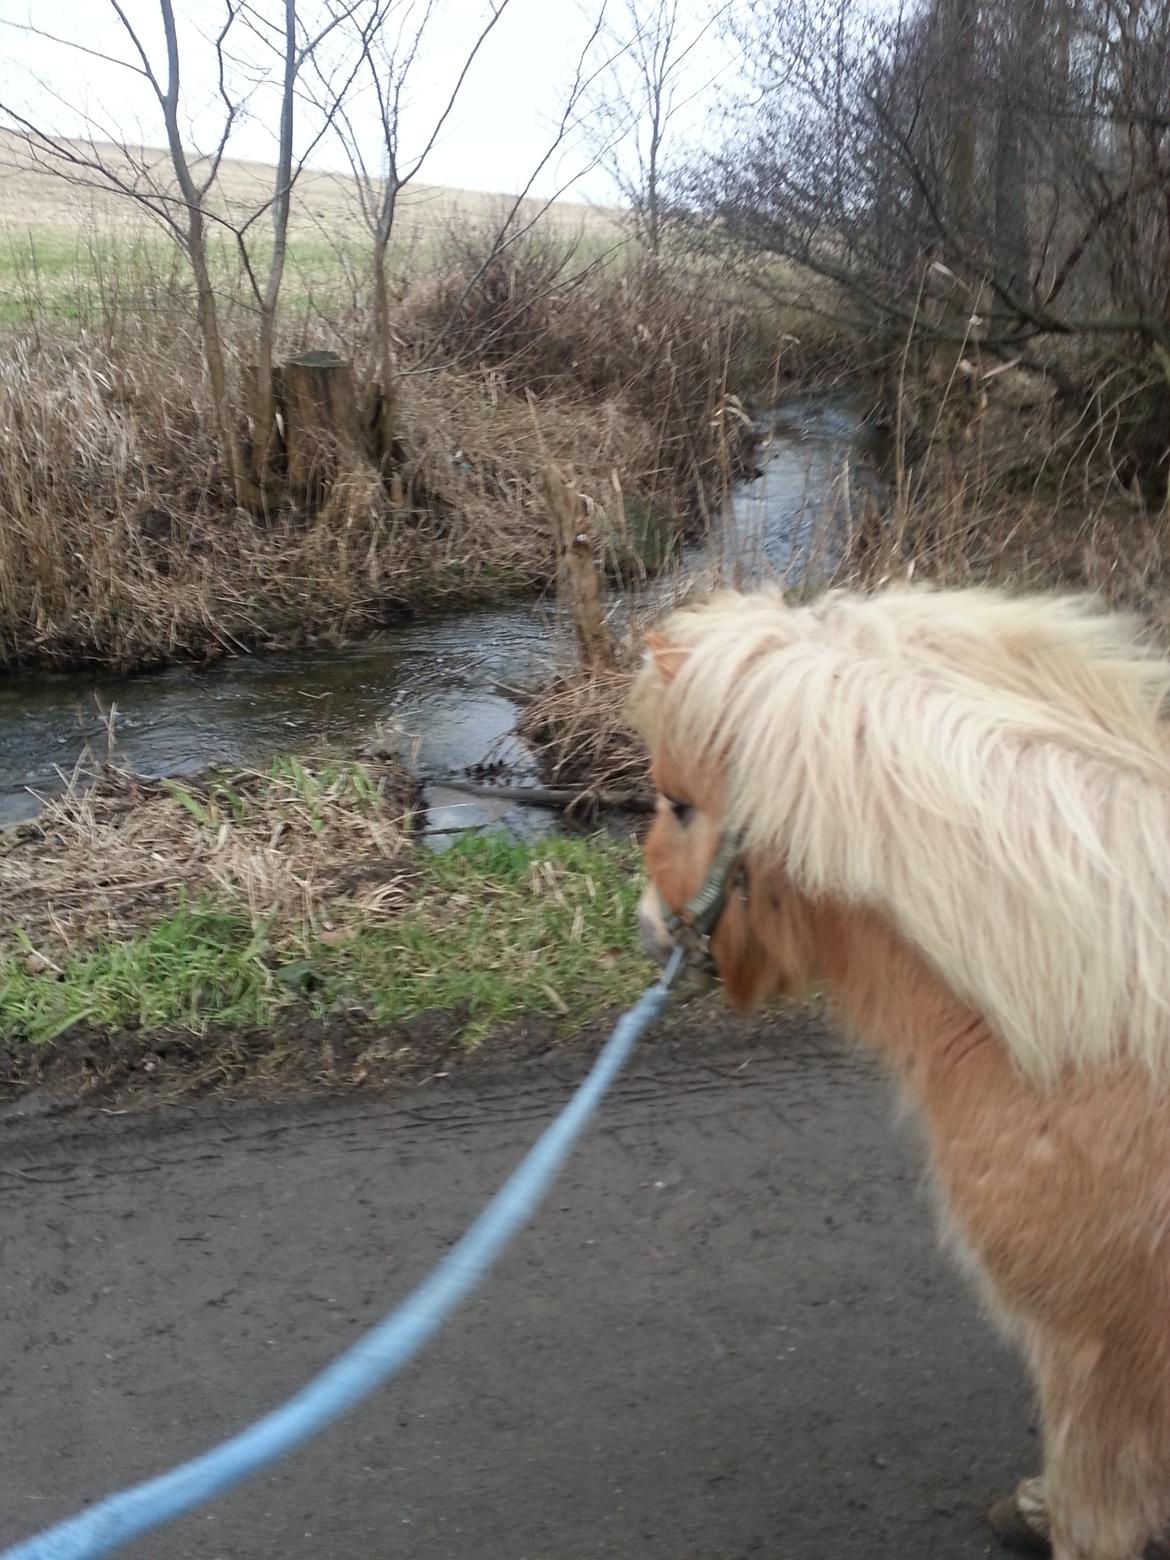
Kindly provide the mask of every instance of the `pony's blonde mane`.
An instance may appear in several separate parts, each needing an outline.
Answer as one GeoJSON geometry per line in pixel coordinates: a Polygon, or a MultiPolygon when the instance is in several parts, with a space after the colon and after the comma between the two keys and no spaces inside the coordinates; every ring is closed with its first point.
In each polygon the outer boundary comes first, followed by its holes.
{"type": "Polygon", "coordinates": [[[876,908],[929,959],[944,980],[992,1023],[1021,1065],[1034,1077],[1130,1057],[1170,1080],[1170,664],[1145,644],[1137,624],[1082,599],[1014,598],[985,588],[954,592],[898,587],[867,596],[835,591],[811,606],[789,608],[778,593],[719,596],[667,619],[661,635],[688,654],[666,685],[651,656],[635,684],[630,711],[652,746],[666,741],[676,759],[716,768],[726,779],[729,822],[743,830],[746,851],[759,865],[776,864],[806,893],[876,908]]]}

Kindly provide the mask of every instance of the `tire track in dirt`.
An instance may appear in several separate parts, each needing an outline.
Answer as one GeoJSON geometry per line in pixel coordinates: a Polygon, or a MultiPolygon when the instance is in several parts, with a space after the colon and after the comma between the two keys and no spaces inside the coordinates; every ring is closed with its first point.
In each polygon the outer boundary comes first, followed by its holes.
{"type": "MultiPolygon", "coordinates": [[[[154,1560],[365,1560],[390,1554],[414,1560],[788,1560],[963,1560],[990,1552],[979,1510],[1035,1460],[1022,1375],[985,1329],[936,1247],[916,1146],[894,1124],[891,1090],[810,1023],[740,1025],[688,1016],[641,1050],[531,1227],[421,1363],[342,1425],[224,1502],[125,1552],[154,1560]]],[[[205,1446],[294,1390],[409,1288],[457,1236],[582,1075],[588,1056],[569,1050],[497,1067],[488,1063],[387,1097],[356,1093],[264,1103],[210,1101],[137,1115],[41,1114],[35,1100],[0,1119],[0,1543],[205,1446]]]]}

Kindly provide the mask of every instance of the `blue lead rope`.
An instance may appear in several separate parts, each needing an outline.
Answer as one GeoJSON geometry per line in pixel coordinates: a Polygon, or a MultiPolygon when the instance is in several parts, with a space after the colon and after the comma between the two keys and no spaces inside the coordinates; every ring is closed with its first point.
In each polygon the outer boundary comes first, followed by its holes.
{"type": "Polygon", "coordinates": [[[95,1506],[5,1551],[0,1560],[92,1560],[215,1498],[323,1430],[407,1365],[486,1275],[508,1244],[533,1214],[642,1033],[662,1012],[684,956],[676,949],[661,978],[620,1020],[582,1085],[451,1251],[398,1308],[279,1408],[220,1445],[169,1472],[106,1498],[95,1506]]]}

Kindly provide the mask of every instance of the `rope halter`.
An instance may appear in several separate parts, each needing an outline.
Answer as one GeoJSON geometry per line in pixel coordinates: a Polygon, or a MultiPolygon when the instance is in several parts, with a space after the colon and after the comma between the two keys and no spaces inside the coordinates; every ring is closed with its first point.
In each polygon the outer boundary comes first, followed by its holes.
{"type": "Polygon", "coordinates": [[[683,949],[689,962],[708,972],[714,972],[714,963],[710,950],[711,939],[728,901],[732,888],[747,877],[741,858],[742,836],[739,831],[725,831],[708,872],[698,890],[679,912],[671,911],[659,894],[665,928],[672,941],[683,949]]]}

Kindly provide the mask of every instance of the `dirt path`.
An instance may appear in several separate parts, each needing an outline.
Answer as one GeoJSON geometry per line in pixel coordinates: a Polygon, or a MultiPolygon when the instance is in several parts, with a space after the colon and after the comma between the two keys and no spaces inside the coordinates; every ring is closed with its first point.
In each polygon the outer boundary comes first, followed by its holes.
{"type": "MultiPolygon", "coordinates": [[[[689,1033],[649,1042],[545,1208],[488,1286],[409,1376],[276,1471],[127,1552],[159,1560],[373,1560],[734,1560],[929,1560],[988,1554],[979,1510],[1036,1459],[1023,1380],[938,1254],[914,1142],[894,1121],[890,1091],[811,1027],[735,1029],[691,1016],[689,1033]]],[[[581,1051],[474,1071],[392,1099],[365,1094],[278,1104],[203,1105],[140,1116],[39,1118],[28,1105],[1,1118],[0,1540],[10,1540],[214,1441],[302,1383],[429,1267],[567,1094],[586,1059],[581,1051]]]]}

